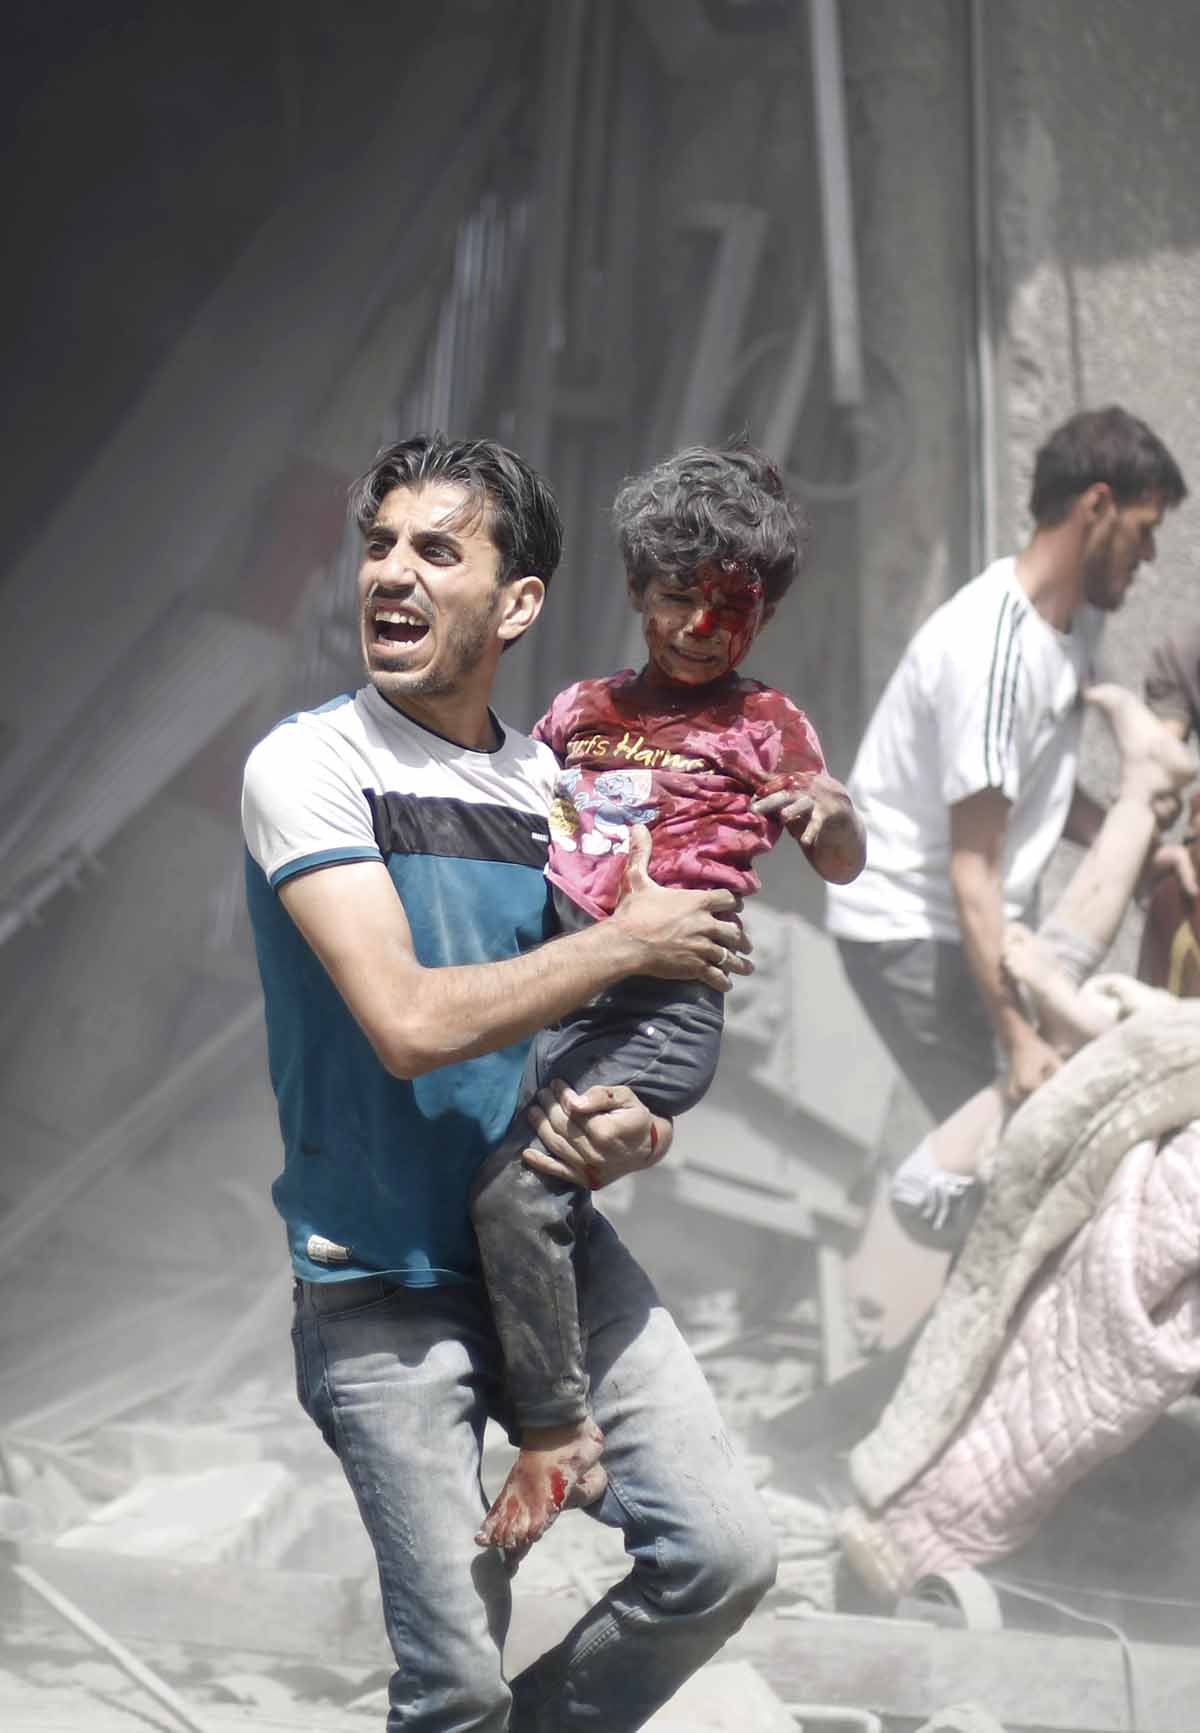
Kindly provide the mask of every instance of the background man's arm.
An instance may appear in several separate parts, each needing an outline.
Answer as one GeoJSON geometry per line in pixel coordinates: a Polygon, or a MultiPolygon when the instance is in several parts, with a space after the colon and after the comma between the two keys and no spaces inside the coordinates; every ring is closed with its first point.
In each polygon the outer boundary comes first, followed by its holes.
{"type": "Polygon", "coordinates": [[[1104,821],[1105,808],[1077,785],[1074,790],[1063,831],[1065,839],[1085,849],[1091,847],[1104,821]]]}
{"type": "Polygon", "coordinates": [[[730,972],[749,972],[738,953],[749,947],[743,932],[731,917],[737,905],[730,892],[682,892],[653,885],[646,870],[650,839],[644,834],[631,848],[626,892],[611,918],[514,958],[480,964],[426,968],[417,960],[404,907],[382,862],[364,861],[340,864],[285,881],[279,892],[283,905],[326,969],[387,1071],[404,1079],[508,1046],[554,1021],[631,973],[648,973],[664,978],[697,979],[722,991],[730,985],[730,972]]]}
{"type": "Polygon", "coordinates": [[[1005,913],[1001,874],[1001,863],[1010,802],[996,789],[983,789],[950,807],[951,854],[950,877],[956,901],[964,951],[989,1017],[1009,1061],[1008,1094],[1015,1101],[1032,1092],[1061,1066],[1061,1059],[1023,1016],[1010,990],[1002,966],[1005,913]]]}

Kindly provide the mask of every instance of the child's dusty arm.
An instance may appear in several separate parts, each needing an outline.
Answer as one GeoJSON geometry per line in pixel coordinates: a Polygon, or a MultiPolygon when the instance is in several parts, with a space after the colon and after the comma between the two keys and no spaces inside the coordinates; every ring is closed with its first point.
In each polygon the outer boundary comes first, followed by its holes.
{"type": "Polygon", "coordinates": [[[799,843],[814,869],[828,882],[843,884],[851,882],[861,872],[866,860],[865,828],[845,787],[825,771],[782,773],[769,778],[753,805],[755,812],[776,814],[799,843]]]}

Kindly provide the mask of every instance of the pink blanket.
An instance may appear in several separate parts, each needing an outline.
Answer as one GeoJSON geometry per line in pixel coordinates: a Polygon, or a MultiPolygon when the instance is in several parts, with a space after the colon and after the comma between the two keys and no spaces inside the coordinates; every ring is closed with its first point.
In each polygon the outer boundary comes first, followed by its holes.
{"type": "Polygon", "coordinates": [[[1123,1451],[1200,1377],[1200,1120],[1177,1133],[1137,1144],[1120,1161],[1091,1220],[1038,1272],[1015,1311],[1001,1352],[973,1402],[940,1454],[877,1511],[852,1510],[841,1518],[842,1541],[853,1564],[878,1591],[893,1598],[929,1572],[996,1559],[1018,1547],[1073,1483],[1106,1458],[1123,1451]]]}

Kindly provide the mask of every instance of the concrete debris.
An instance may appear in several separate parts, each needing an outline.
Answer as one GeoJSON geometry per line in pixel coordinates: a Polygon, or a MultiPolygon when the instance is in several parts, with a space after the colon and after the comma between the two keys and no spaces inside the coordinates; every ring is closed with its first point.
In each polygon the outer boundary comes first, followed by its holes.
{"type": "Polygon", "coordinates": [[[46,1662],[29,1667],[27,1675],[34,1682],[50,1685],[66,1685],[78,1690],[107,1695],[118,1695],[136,1689],[126,1674],[115,1664],[97,1660],[80,1660],[64,1666],[46,1662]]]}
{"type": "Polygon", "coordinates": [[[937,1714],[921,1728],[916,1733],[1005,1733],[1005,1729],[988,1711],[970,1703],[966,1703],[948,1707],[937,1714]]]}
{"type": "Polygon", "coordinates": [[[759,1487],[774,1526],[779,1545],[780,1562],[776,1583],[768,1598],[768,1606],[777,1609],[783,1606],[804,1606],[816,1611],[832,1612],[836,1605],[836,1580],[840,1549],[834,1529],[832,1507],[775,1490],[769,1483],[759,1487]]]}
{"type": "Polygon", "coordinates": [[[258,1462],[182,1475],[146,1475],[125,1495],[95,1510],[86,1522],[61,1534],[58,1547],[128,1555],[165,1557],[199,1563],[274,1562],[295,1537],[306,1519],[292,1473],[280,1463],[258,1462]]]}
{"type": "Polygon", "coordinates": [[[834,1552],[820,1558],[781,1559],[776,1582],[767,1599],[767,1606],[777,1609],[784,1605],[803,1606],[815,1611],[833,1611],[836,1605],[838,1554],[834,1552]]]}
{"type": "Polygon", "coordinates": [[[226,1674],[209,1682],[206,1692],[214,1701],[231,1703],[286,1714],[294,1712],[297,1702],[297,1695],[276,1677],[257,1672],[242,1674],[226,1674]]]}
{"type": "Polygon", "coordinates": [[[671,1700],[645,1724],[646,1733],[796,1733],[796,1724],[788,1709],[751,1662],[714,1662],[686,1682],[671,1700]]]}
{"type": "MultiPolygon", "coordinates": [[[[339,1466],[298,1410],[285,1356],[273,1340],[270,1352],[196,1409],[159,1397],[66,1443],[21,1437],[2,1441],[1,1456],[37,1526],[10,1538],[30,1563],[57,1582],[87,1612],[109,1626],[215,1729],[372,1728],[384,1720],[390,1660],[382,1630],[373,1557],[339,1466]]],[[[845,1497],[839,1481],[846,1448],[865,1432],[898,1377],[895,1352],[868,1359],[854,1375],[817,1389],[817,1307],[787,1283],[747,1304],[720,1282],[679,1310],[770,1513],[779,1542],[780,1566],[774,1589],[741,1635],[648,1724],[655,1733],[795,1733],[800,1699],[845,1704],[805,1723],[806,1733],[844,1733],[889,1713],[928,1733],[997,1733],[1023,1725],[1003,1691],[1023,1668],[1004,1667],[984,1678],[953,1665],[968,1632],[874,1617],[848,1621],[831,1514],[845,1497]],[[910,1659],[924,1632],[948,1646],[937,1678],[910,1659]],[[957,1704],[927,1720],[938,1701],[957,1704]]],[[[81,1656],[66,1627],[50,1628],[26,1599],[0,1682],[0,1723],[20,1733],[66,1733],[72,1721],[110,1733],[109,1715],[130,1715],[138,1687],[98,1656],[81,1656]]],[[[589,1604],[630,1569],[621,1535],[579,1512],[568,1512],[523,1562],[516,1577],[506,1663],[510,1676],[561,1638],[589,1604]]],[[[498,1490],[514,1454],[501,1429],[487,1430],[482,1480],[489,1495],[498,1490]]],[[[1179,1511],[1184,1494],[1161,1463],[1152,1478],[1179,1511]]],[[[1039,1724],[1070,1728],[1076,1697],[1069,1690],[1066,1717],[1039,1724]]],[[[1079,1655],[1089,1658],[1105,1644],[1074,1638],[1079,1655]]],[[[1191,1454],[1175,1449],[1179,1475],[1194,1470],[1191,1454]]],[[[1181,1435],[1194,1436],[1182,1412],[1168,1423],[1181,1435]]]]}
{"type": "Polygon", "coordinates": [[[14,1451],[9,1458],[14,1480],[21,1500],[28,1509],[34,1530],[38,1535],[51,1536],[88,1519],[93,1506],[79,1489],[74,1480],[55,1463],[46,1461],[36,1464],[14,1451]]]}
{"type": "Polygon", "coordinates": [[[88,1438],[92,1454],[98,1460],[133,1477],[151,1474],[185,1474],[262,1460],[265,1442],[255,1431],[205,1423],[195,1424],[144,1419],[136,1421],[114,1422],[96,1429],[88,1438]]]}

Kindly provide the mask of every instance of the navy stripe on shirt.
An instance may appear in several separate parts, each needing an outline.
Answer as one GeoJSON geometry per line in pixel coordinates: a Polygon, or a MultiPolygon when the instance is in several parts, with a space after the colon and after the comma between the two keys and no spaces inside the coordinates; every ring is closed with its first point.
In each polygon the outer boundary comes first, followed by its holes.
{"type": "Polygon", "coordinates": [[[370,808],[376,843],[384,857],[399,854],[491,861],[543,869],[548,853],[547,821],[544,814],[442,797],[418,796],[389,792],[381,795],[368,788],[363,792],[370,808]]]}

